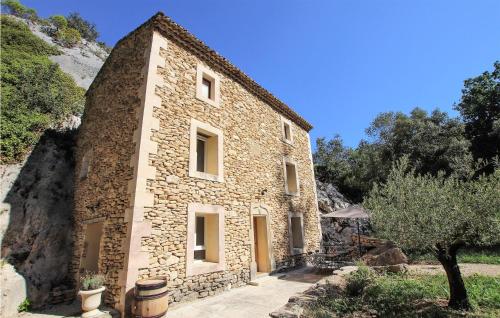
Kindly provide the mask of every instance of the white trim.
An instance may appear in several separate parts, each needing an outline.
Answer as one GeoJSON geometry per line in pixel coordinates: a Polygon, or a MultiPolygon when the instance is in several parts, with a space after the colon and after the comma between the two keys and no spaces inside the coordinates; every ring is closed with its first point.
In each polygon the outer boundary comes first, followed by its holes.
{"type": "Polygon", "coordinates": [[[195,203],[188,203],[187,235],[186,258],[186,276],[192,276],[207,273],[221,271],[225,271],[225,231],[224,226],[225,222],[224,217],[224,207],[217,205],[211,205],[195,203]],[[194,260],[195,240],[196,224],[195,219],[197,215],[206,215],[209,214],[218,214],[218,263],[212,262],[194,260]]]}
{"type": "Polygon", "coordinates": [[[285,185],[285,193],[288,195],[295,196],[299,196],[300,194],[300,186],[298,170],[298,166],[296,162],[290,158],[284,157],[283,160],[283,169],[285,185]],[[288,188],[288,182],[286,164],[294,165],[295,169],[295,174],[297,191],[295,192],[290,192],[288,188]]]}
{"type": "Polygon", "coordinates": [[[288,231],[290,251],[291,255],[295,255],[304,253],[304,249],[306,245],[305,240],[304,226],[303,217],[303,213],[299,212],[289,212],[288,215],[288,227],[289,231],[288,231]],[[293,246],[293,241],[292,222],[292,217],[296,217],[300,218],[301,231],[302,239],[302,246],[301,248],[297,248],[293,246]]]}
{"type": "Polygon", "coordinates": [[[199,121],[195,119],[191,119],[190,134],[190,145],[189,168],[189,176],[206,180],[220,182],[224,182],[223,147],[223,135],[221,130],[199,121]],[[200,131],[204,134],[211,136],[217,136],[217,175],[212,174],[205,172],[201,172],[197,171],[197,146],[198,132],[200,131]]]}
{"type": "Polygon", "coordinates": [[[218,107],[220,106],[220,78],[215,72],[211,70],[207,67],[202,64],[197,65],[196,90],[196,95],[195,93],[196,98],[211,105],[211,106],[218,107]],[[211,98],[206,97],[203,93],[203,78],[211,82],[210,89],[210,95],[213,97],[211,98]]]}
{"type": "Polygon", "coordinates": [[[280,116],[281,120],[281,124],[282,140],[284,142],[291,145],[293,144],[293,135],[294,137],[293,130],[293,126],[291,121],[282,116],[280,116]],[[289,129],[290,138],[288,140],[286,137],[285,128],[285,124],[288,125],[289,129]]]}

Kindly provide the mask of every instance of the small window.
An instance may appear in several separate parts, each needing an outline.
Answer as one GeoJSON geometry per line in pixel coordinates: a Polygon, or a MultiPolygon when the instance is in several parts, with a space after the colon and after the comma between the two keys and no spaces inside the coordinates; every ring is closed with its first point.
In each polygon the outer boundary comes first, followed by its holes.
{"type": "Polygon", "coordinates": [[[205,236],[205,217],[203,216],[196,216],[195,232],[195,236],[194,259],[197,260],[204,260],[206,259],[205,236]]]}
{"type": "Polygon", "coordinates": [[[224,270],[225,266],[224,245],[224,208],[221,206],[200,204],[196,203],[188,203],[188,210],[187,239],[186,274],[189,276],[224,270]]]}
{"type": "Polygon", "coordinates": [[[303,218],[303,214],[299,212],[289,212],[288,215],[289,237],[289,241],[290,251],[292,255],[295,255],[304,253],[304,235],[303,218]]]}
{"type": "Polygon", "coordinates": [[[213,98],[212,95],[213,95],[211,91],[212,83],[209,79],[205,78],[203,78],[202,81],[202,95],[208,99],[212,99],[213,98]]]}
{"type": "Polygon", "coordinates": [[[286,193],[292,195],[298,195],[298,180],[296,166],[294,163],[290,162],[285,162],[285,181],[286,193]]]}
{"type": "Polygon", "coordinates": [[[291,140],[291,138],[290,125],[288,123],[284,123],[284,136],[286,140],[291,140]]]}
{"type": "Polygon", "coordinates": [[[282,137],[283,141],[289,144],[292,144],[293,142],[293,138],[292,125],[291,121],[283,117],[281,117],[282,129],[282,137]]]}
{"type": "Polygon", "coordinates": [[[220,94],[219,89],[220,83],[219,76],[214,72],[207,67],[201,64],[199,64],[197,68],[196,93],[196,98],[209,104],[213,106],[218,107],[219,106],[220,94]]]}
{"type": "Polygon", "coordinates": [[[222,134],[220,130],[198,121],[192,119],[191,123],[190,150],[189,176],[214,181],[223,182],[223,159],[222,144],[223,146],[222,134]]]}
{"type": "Polygon", "coordinates": [[[291,217],[291,221],[292,241],[292,247],[295,248],[303,248],[302,226],[302,221],[301,217],[291,217]]]}
{"type": "Polygon", "coordinates": [[[206,158],[207,146],[206,148],[207,142],[207,137],[201,134],[197,134],[197,171],[200,172],[206,172],[206,158]]]}
{"type": "Polygon", "coordinates": [[[87,178],[90,168],[91,152],[89,151],[85,153],[82,159],[82,161],[79,176],[80,179],[84,179],[87,178]]]}

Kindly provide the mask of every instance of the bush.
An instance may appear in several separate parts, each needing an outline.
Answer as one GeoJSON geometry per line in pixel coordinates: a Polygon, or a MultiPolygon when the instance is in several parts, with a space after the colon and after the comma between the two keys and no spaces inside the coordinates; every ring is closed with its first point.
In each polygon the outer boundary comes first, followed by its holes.
{"type": "Polygon", "coordinates": [[[97,32],[95,24],[92,23],[82,18],[79,13],[72,12],[67,16],[68,27],[76,29],[80,34],[83,38],[89,41],[95,42],[98,37],[99,37],[99,33],[97,32]]]}
{"type": "Polygon", "coordinates": [[[105,281],[105,276],[101,274],[94,274],[90,272],[85,272],[80,279],[81,283],[81,289],[86,291],[87,290],[92,290],[97,289],[103,286],[105,281]]]}
{"type": "Polygon", "coordinates": [[[31,303],[27,297],[26,299],[24,299],[22,303],[18,306],[18,312],[25,312],[29,310],[31,305],[31,303]]]}
{"type": "Polygon", "coordinates": [[[365,266],[360,266],[357,271],[350,274],[347,280],[346,289],[346,294],[351,297],[360,296],[363,292],[366,287],[371,283],[372,283],[375,278],[375,273],[369,268],[365,266]]]}
{"type": "Polygon", "coordinates": [[[65,28],[60,30],[56,33],[56,39],[62,46],[69,47],[73,47],[78,44],[81,40],[81,36],[77,29],[71,28],[65,28]]]}
{"type": "Polygon", "coordinates": [[[18,162],[22,160],[23,156],[38,140],[43,131],[52,126],[56,126],[70,115],[79,115],[83,109],[84,101],[84,89],[77,86],[72,78],[61,70],[58,65],[48,60],[48,55],[58,54],[59,51],[31,33],[26,24],[6,16],[1,16],[1,43],[2,57],[0,66],[1,84],[1,102],[2,106],[0,132],[0,162],[18,162]]]}
{"type": "Polygon", "coordinates": [[[68,22],[64,16],[60,15],[54,15],[49,18],[49,20],[56,29],[56,31],[58,31],[64,29],[68,27],[68,22]]]}

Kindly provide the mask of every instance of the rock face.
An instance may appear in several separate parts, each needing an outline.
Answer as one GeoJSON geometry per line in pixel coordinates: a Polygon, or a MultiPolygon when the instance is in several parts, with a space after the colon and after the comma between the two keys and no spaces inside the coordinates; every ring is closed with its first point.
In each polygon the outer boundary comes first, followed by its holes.
{"type": "MultiPolygon", "coordinates": [[[[73,173],[74,167],[72,158],[74,138],[74,132],[65,132],[47,131],[25,162],[18,174],[7,167],[2,167],[3,172],[12,179],[10,184],[8,177],[6,184],[2,184],[2,209],[1,256],[24,278],[27,290],[27,297],[35,308],[45,304],[53,287],[64,285],[66,282],[72,247],[73,187],[73,173]]],[[[9,302],[14,302],[18,299],[5,298],[9,302]]],[[[2,293],[4,288],[2,284],[2,293]]]]}
{"type": "MultiPolygon", "coordinates": [[[[10,275],[10,271],[2,271],[2,279],[9,276],[9,285],[0,284],[1,304],[9,304],[9,308],[4,306],[2,310],[16,308],[25,297],[29,298],[34,307],[42,306],[50,300],[59,299],[71,287],[67,280],[73,237],[72,221],[73,213],[73,140],[75,132],[63,132],[67,129],[72,130],[77,129],[80,124],[80,118],[74,115],[56,127],[61,132],[47,131],[33,151],[22,164],[0,165],[1,183],[0,238],[2,250],[1,256],[7,260],[20,275],[10,275]],[[24,289],[24,297],[19,296],[24,289]]],[[[87,89],[108,56],[107,52],[96,44],[82,40],[81,44],[73,48],[65,48],[57,45],[52,38],[42,32],[40,25],[24,21],[35,35],[51,45],[56,45],[63,54],[49,57],[53,62],[58,63],[62,70],[71,75],[78,85],[87,89]]]]}
{"type": "Polygon", "coordinates": [[[329,183],[324,183],[316,179],[317,192],[318,202],[320,212],[324,214],[336,211],[342,209],[347,208],[351,203],[337,190],[335,186],[329,183]]]}
{"type": "MultiPolygon", "coordinates": [[[[358,228],[357,220],[348,219],[330,218],[325,218],[321,217],[322,239],[322,245],[325,247],[331,247],[337,251],[335,252],[345,252],[353,247],[352,235],[357,234],[358,228]]],[[[351,205],[351,204],[337,189],[334,185],[316,180],[318,203],[321,214],[325,214],[346,208],[351,205]]],[[[368,220],[359,220],[360,235],[366,235],[370,233],[370,226],[368,220]]]]}

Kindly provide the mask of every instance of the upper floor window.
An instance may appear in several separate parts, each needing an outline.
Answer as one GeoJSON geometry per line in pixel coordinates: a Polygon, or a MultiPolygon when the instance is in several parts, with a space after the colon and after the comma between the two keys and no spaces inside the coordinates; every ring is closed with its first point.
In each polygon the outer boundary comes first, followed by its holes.
{"type": "Polygon", "coordinates": [[[222,131],[205,123],[193,119],[191,120],[190,139],[190,151],[189,176],[214,181],[223,182],[223,138],[222,131]]]}
{"type": "Polygon", "coordinates": [[[298,177],[297,164],[293,161],[289,159],[285,158],[284,159],[284,167],[285,189],[285,193],[289,195],[299,196],[299,181],[298,177]]]}
{"type": "Polygon", "coordinates": [[[281,117],[282,135],[282,137],[283,141],[289,144],[292,144],[293,142],[292,124],[291,121],[283,117],[281,117]]]}
{"type": "Polygon", "coordinates": [[[220,102],[220,80],[218,75],[207,67],[201,64],[199,64],[197,68],[196,94],[196,98],[205,102],[213,106],[218,107],[220,102]]]}
{"type": "Polygon", "coordinates": [[[91,160],[92,153],[91,151],[87,151],[84,155],[82,159],[79,176],[80,179],[86,179],[90,170],[91,160]]]}

